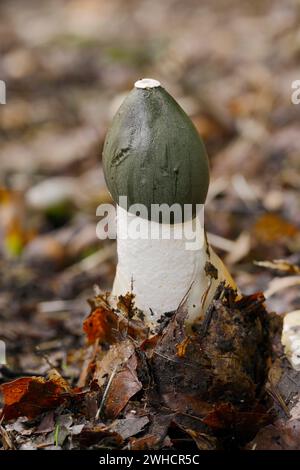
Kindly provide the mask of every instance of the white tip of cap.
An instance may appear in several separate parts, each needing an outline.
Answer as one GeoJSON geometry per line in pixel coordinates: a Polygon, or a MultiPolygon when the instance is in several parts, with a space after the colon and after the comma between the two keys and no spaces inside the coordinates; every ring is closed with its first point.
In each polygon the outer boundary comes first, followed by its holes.
{"type": "Polygon", "coordinates": [[[160,82],[154,79],[146,78],[145,78],[135,82],[134,86],[137,88],[145,89],[148,88],[153,88],[161,86],[160,82]]]}

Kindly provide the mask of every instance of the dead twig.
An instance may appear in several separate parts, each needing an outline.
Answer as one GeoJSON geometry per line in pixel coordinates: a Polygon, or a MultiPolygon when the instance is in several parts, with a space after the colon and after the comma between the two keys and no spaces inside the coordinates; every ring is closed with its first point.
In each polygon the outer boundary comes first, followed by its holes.
{"type": "Polygon", "coordinates": [[[267,393],[278,403],[286,415],[288,419],[291,418],[291,415],[289,410],[284,400],[278,391],[274,388],[269,385],[266,389],[267,393]]]}
{"type": "Polygon", "coordinates": [[[98,420],[101,414],[103,408],[111,385],[114,377],[115,377],[118,367],[118,365],[116,365],[110,377],[105,390],[99,407],[95,417],[95,420],[98,420]]]}
{"type": "MultiPolygon", "coordinates": [[[[5,450],[15,450],[15,446],[14,446],[13,442],[8,433],[2,425],[1,423],[0,425],[0,434],[1,436],[4,449],[5,450]]],[[[1,421],[2,423],[2,420],[1,421]]]]}

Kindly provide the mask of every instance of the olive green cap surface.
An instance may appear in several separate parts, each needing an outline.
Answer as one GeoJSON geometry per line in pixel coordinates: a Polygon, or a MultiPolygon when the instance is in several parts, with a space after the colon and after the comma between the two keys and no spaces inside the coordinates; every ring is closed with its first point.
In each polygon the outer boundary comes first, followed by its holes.
{"type": "Polygon", "coordinates": [[[103,155],[103,161],[106,183],[114,201],[119,204],[119,196],[127,196],[128,208],[134,204],[141,204],[146,205],[150,219],[152,204],[166,204],[170,206],[178,202],[182,207],[186,204],[204,204],[209,186],[209,171],[206,150],[198,133],[191,120],[173,98],[160,86],[159,82],[149,79],[138,81],[135,87],[125,99],[114,118],[105,141],[103,155]],[[146,81],[150,83],[149,88],[146,81]]]}

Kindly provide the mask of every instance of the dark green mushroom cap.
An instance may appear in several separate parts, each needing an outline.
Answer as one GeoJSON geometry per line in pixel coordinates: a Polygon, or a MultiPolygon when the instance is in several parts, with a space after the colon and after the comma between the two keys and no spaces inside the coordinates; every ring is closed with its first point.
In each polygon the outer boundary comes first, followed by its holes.
{"type": "Polygon", "coordinates": [[[148,210],[148,218],[151,218],[151,204],[167,204],[171,206],[175,203],[181,204],[182,209],[185,204],[193,204],[193,215],[197,204],[205,204],[209,183],[209,171],[206,150],[198,133],[191,120],[173,98],[154,80],[147,79],[137,82],[135,87],[125,99],[114,118],[105,140],[103,155],[104,174],[108,188],[114,201],[119,204],[119,196],[127,196],[128,209],[132,204],[144,204],[148,210]],[[142,84],[140,89],[137,84],[142,84]]]}

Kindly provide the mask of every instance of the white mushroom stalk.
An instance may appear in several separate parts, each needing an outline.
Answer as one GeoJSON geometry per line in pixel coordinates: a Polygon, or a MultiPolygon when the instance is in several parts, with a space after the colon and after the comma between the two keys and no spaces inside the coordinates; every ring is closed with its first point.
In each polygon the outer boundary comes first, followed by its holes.
{"type": "Polygon", "coordinates": [[[192,122],[171,96],[163,89],[158,81],[151,79],[143,79],[135,83],[135,87],[122,104],[113,121],[105,142],[103,160],[106,181],[112,197],[117,204],[117,241],[118,263],[112,293],[116,297],[133,291],[136,306],[143,311],[149,324],[155,324],[165,314],[176,310],[186,296],[188,303],[188,318],[190,323],[199,318],[210,302],[221,280],[235,288],[235,284],[223,263],[207,243],[203,221],[203,207],[207,193],[209,181],[208,161],[204,146],[192,122]],[[166,212],[172,218],[164,218],[163,208],[170,208],[166,212]]]}
{"type": "Polygon", "coordinates": [[[300,310],[296,310],[285,315],[283,323],[282,342],[284,347],[285,353],[294,369],[298,371],[300,370],[300,310]]]}

